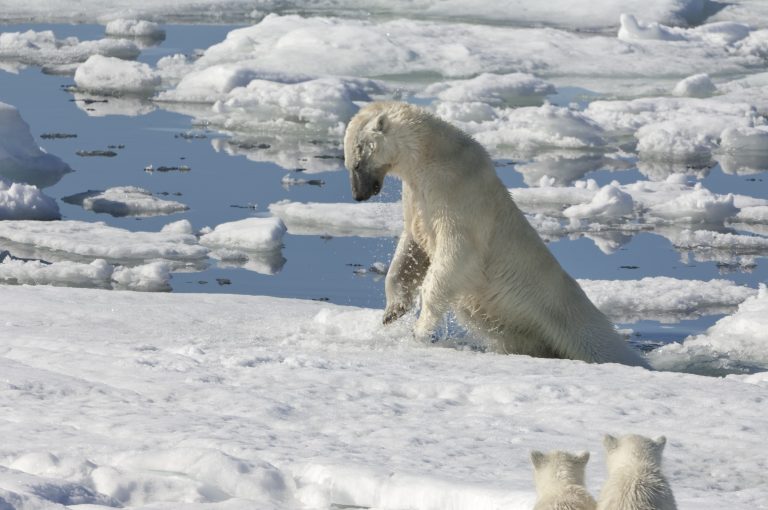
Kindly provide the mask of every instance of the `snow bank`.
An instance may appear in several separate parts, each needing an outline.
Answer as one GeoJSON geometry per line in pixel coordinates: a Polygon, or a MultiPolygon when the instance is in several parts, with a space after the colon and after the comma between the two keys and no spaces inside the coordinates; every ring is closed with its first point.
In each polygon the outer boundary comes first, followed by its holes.
{"type": "Polygon", "coordinates": [[[203,234],[200,238],[200,243],[207,246],[234,249],[240,249],[254,251],[270,251],[279,250],[282,246],[282,239],[287,230],[282,219],[275,217],[254,217],[218,225],[211,231],[203,234]]]}
{"type": "Polygon", "coordinates": [[[134,232],[119,228],[109,226],[101,222],[86,222],[67,220],[57,222],[11,221],[0,222],[0,238],[15,244],[10,249],[15,256],[43,259],[51,261],[93,259],[102,258],[110,262],[122,263],[127,262],[135,263],[156,259],[164,259],[186,263],[197,263],[206,257],[208,249],[199,245],[195,236],[191,234],[175,232],[171,229],[166,229],[160,232],[134,232]]]}
{"type": "Polygon", "coordinates": [[[61,200],[68,203],[80,205],[85,209],[98,213],[106,213],[116,217],[129,216],[137,216],[141,217],[170,214],[188,210],[187,206],[177,201],[167,200],[153,196],[151,192],[145,189],[132,186],[110,188],[104,191],[97,191],[93,190],[65,197],[61,200]]]}
{"type": "Polygon", "coordinates": [[[270,212],[283,220],[287,226],[289,232],[294,235],[321,235],[369,237],[398,236],[402,230],[402,206],[400,202],[392,203],[382,203],[376,202],[352,204],[348,203],[301,203],[286,200],[268,205],[270,212]]]}
{"type": "Polygon", "coordinates": [[[78,66],[74,76],[75,83],[81,89],[93,92],[111,94],[117,93],[126,94],[151,94],[160,85],[161,79],[147,64],[99,55],[92,55],[83,63],[78,66]]]}
{"type": "Polygon", "coordinates": [[[122,39],[105,39],[90,41],[81,41],[75,37],[70,37],[58,40],[52,31],[37,31],[29,30],[25,32],[6,32],[0,33],[0,60],[10,60],[32,65],[46,65],[55,66],[82,62],[94,54],[129,59],[136,58],[140,52],[139,48],[132,42],[122,39]]]}
{"type": "Polygon", "coordinates": [[[10,105],[0,102],[0,178],[15,182],[27,183],[40,187],[50,186],[59,181],[64,174],[72,171],[70,167],[59,158],[44,151],[35,143],[28,124],[22,119],[17,109],[10,105]]]}
{"type": "MultiPolygon", "coordinates": [[[[408,321],[381,328],[381,311],[306,301],[235,295],[109,293],[97,290],[0,286],[0,300],[14,304],[14,313],[0,320],[0,334],[7,352],[0,360],[0,404],[5,410],[0,465],[38,480],[46,476],[52,485],[78,484],[114,497],[79,502],[167,508],[326,508],[345,505],[454,510],[531,507],[535,495],[528,453],[533,448],[587,449],[594,455],[586,470],[589,489],[596,493],[605,477],[601,437],[604,432],[624,431],[669,437],[664,464],[680,508],[745,510],[759,507],[768,494],[761,462],[766,456],[764,394],[757,377],[744,381],[567,361],[501,355],[412,343],[408,321]],[[733,454],[734,441],[741,445],[738,457],[733,454]],[[692,407],[698,410],[696,421],[689,418],[692,407]]],[[[23,476],[0,477],[0,488],[53,506],[53,491],[12,484],[23,476]]],[[[763,324],[767,313],[756,311],[742,324],[763,324]]],[[[754,297],[741,306],[744,312],[765,299],[754,297]]]]}
{"type": "Polygon", "coordinates": [[[105,30],[106,35],[113,36],[123,37],[146,38],[150,39],[161,40],[165,38],[165,32],[159,24],[147,20],[125,19],[115,19],[106,23],[105,30]]]}
{"type": "Polygon", "coordinates": [[[169,291],[170,268],[167,263],[159,261],[134,267],[114,266],[99,258],[89,263],[63,261],[50,263],[34,260],[23,260],[6,257],[0,261],[0,282],[21,285],[48,285],[72,287],[99,288],[145,291],[169,291]]]}
{"type": "Polygon", "coordinates": [[[0,220],[53,220],[61,218],[58,206],[54,200],[43,193],[35,186],[17,183],[8,184],[0,178],[0,220]]]}
{"type": "Polygon", "coordinates": [[[754,371],[756,367],[763,367],[768,361],[768,306],[768,289],[762,284],[757,295],[749,298],[740,305],[737,312],[721,319],[703,334],[690,337],[678,344],[672,344],[659,348],[651,354],[654,365],[661,369],[690,371],[727,372],[754,371]]]}

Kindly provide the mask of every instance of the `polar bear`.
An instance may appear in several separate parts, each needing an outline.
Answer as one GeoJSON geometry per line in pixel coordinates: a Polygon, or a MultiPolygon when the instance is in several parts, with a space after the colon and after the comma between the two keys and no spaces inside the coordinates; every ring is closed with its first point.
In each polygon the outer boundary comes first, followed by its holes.
{"type": "Polygon", "coordinates": [[[537,493],[537,500],[533,510],[595,510],[596,502],[585,487],[585,468],[589,458],[589,452],[584,452],[576,455],[561,451],[553,451],[546,454],[538,451],[532,451],[531,460],[534,467],[534,477],[537,493]]]}
{"type": "Polygon", "coordinates": [[[599,497],[598,510],[676,510],[676,503],[669,484],[661,471],[662,454],[666,441],[664,435],[654,440],[643,436],[630,434],[619,438],[609,435],[603,437],[607,455],[606,460],[608,475],[599,497]]]}
{"type": "Polygon", "coordinates": [[[349,122],[344,137],[345,164],[350,173],[353,198],[360,202],[380,193],[386,174],[401,178],[404,227],[385,281],[386,305],[383,322],[388,325],[412,308],[420,291],[421,308],[414,332],[419,339],[429,339],[450,308],[464,324],[496,342],[497,351],[543,357],[567,358],[599,363],[612,362],[648,367],[643,358],[628,346],[607,318],[592,303],[574,279],[566,273],[525,218],[495,172],[493,162],[483,147],[467,134],[421,108],[402,102],[373,102],[360,109],[349,122]]]}

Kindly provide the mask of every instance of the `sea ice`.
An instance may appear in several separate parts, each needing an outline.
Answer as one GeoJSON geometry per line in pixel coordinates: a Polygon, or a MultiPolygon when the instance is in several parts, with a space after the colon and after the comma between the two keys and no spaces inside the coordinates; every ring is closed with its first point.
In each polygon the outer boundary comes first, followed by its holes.
{"type": "Polygon", "coordinates": [[[0,102],[0,178],[15,182],[27,183],[41,188],[51,186],[59,181],[64,174],[72,171],[70,167],[59,158],[44,151],[35,143],[28,124],[24,121],[15,107],[4,103],[0,102]]]}
{"type": "Polygon", "coordinates": [[[718,90],[707,73],[701,73],[686,78],[678,82],[675,86],[672,92],[674,96],[695,97],[709,97],[718,90]]]}
{"type": "Polygon", "coordinates": [[[200,237],[200,243],[206,246],[212,247],[264,252],[279,250],[282,246],[282,239],[287,230],[283,220],[278,217],[254,217],[218,225],[213,229],[200,237]]]}
{"type": "Polygon", "coordinates": [[[187,206],[179,202],[156,197],[148,190],[134,186],[113,187],[103,191],[92,190],[62,198],[63,202],[80,205],[85,209],[98,213],[106,213],[116,217],[129,216],[136,216],[140,217],[171,214],[187,210],[187,206]]]}
{"type": "Polygon", "coordinates": [[[402,206],[401,202],[391,203],[372,202],[355,204],[345,203],[301,203],[286,200],[268,205],[271,213],[283,219],[290,233],[294,235],[322,235],[372,237],[391,237],[398,236],[402,230],[402,206]]]}
{"type": "Polygon", "coordinates": [[[132,42],[124,39],[115,39],[107,38],[99,40],[81,41],[75,37],[69,37],[65,39],[57,39],[52,30],[38,31],[29,30],[25,32],[6,32],[0,33],[0,60],[9,60],[31,65],[49,65],[53,66],[81,62],[96,54],[127,59],[136,58],[140,52],[139,48],[132,42]]]}
{"type": "Polygon", "coordinates": [[[157,23],[145,20],[127,19],[115,19],[108,22],[105,27],[105,33],[110,36],[127,37],[155,39],[165,39],[165,30],[157,23]]]}
{"type": "Polygon", "coordinates": [[[77,87],[86,91],[105,94],[134,94],[149,95],[160,85],[161,79],[147,64],[99,55],[92,55],[83,63],[78,66],[74,76],[77,87]]]}
{"type": "Polygon", "coordinates": [[[0,179],[0,220],[55,220],[61,217],[58,206],[54,200],[42,192],[35,186],[18,183],[8,183],[0,179]]]}

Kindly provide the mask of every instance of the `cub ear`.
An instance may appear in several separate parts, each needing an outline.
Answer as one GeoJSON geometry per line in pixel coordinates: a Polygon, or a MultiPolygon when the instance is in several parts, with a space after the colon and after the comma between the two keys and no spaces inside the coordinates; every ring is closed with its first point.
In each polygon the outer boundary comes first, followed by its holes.
{"type": "Polygon", "coordinates": [[[587,464],[588,461],[590,457],[590,453],[587,451],[582,451],[575,455],[575,457],[578,463],[583,464],[587,464]]]}
{"type": "Polygon", "coordinates": [[[545,454],[540,451],[531,451],[530,455],[531,461],[534,467],[538,469],[542,465],[544,464],[545,460],[545,454]]]}
{"type": "Polygon", "coordinates": [[[374,132],[383,133],[387,131],[389,127],[389,121],[387,117],[386,113],[381,113],[375,120],[373,124],[373,128],[374,132]]]}
{"type": "Polygon", "coordinates": [[[610,452],[618,447],[618,439],[610,434],[606,434],[604,437],[603,442],[605,449],[610,452]]]}
{"type": "Polygon", "coordinates": [[[657,437],[654,441],[658,450],[662,452],[666,443],[666,437],[662,435],[662,436],[657,437]]]}

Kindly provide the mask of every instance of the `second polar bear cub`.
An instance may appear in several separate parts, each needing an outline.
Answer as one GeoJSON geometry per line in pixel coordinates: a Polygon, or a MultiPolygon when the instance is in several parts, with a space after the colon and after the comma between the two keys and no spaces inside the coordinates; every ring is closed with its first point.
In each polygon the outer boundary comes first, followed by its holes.
{"type": "Polygon", "coordinates": [[[638,435],[631,434],[617,438],[607,434],[604,439],[607,456],[606,460],[608,475],[599,498],[598,510],[676,510],[676,503],[669,484],[661,470],[662,453],[667,440],[662,436],[654,440],[638,435]]]}
{"type": "Polygon", "coordinates": [[[585,487],[585,469],[590,454],[586,452],[576,455],[561,451],[554,451],[546,454],[535,450],[531,454],[531,460],[534,467],[534,476],[537,493],[537,500],[533,510],[595,510],[597,504],[585,487]]]}
{"type": "Polygon", "coordinates": [[[420,291],[421,309],[415,328],[416,337],[429,338],[450,308],[462,322],[495,340],[499,351],[533,356],[567,358],[599,363],[612,362],[647,367],[643,358],[629,347],[610,322],[591,302],[575,280],[565,272],[513,201],[508,191],[496,174],[493,162],[482,146],[465,133],[421,108],[401,102],[376,102],[363,107],[350,121],[344,137],[345,164],[349,170],[353,196],[358,202],[380,193],[386,174],[402,179],[404,227],[385,281],[386,301],[384,324],[396,320],[414,306],[416,294],[420,291]]]}

